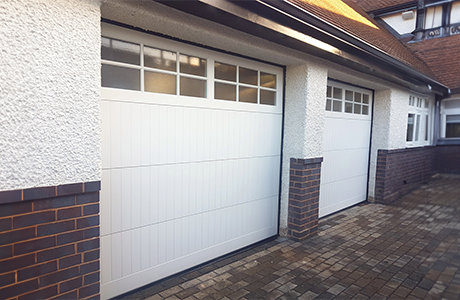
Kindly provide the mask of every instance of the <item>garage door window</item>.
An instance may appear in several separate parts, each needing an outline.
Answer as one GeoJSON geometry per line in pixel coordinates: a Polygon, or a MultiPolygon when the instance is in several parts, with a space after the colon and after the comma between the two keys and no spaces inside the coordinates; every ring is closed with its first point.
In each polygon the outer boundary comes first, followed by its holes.
{"type": "Polygon", "coordinates": [[[369,115],[370,95],[366,93],[351,90],[342,88],[335,86],[329,85],[327,86],[326,109],[327,111],[338,112],[349,114],[365,115],[369,115]]]}
{"type": "Polygon", "coordinates": [[[140,43],[134,43],[102,36],[101,54],[102,58],[102,87],[115,88],[140,91],[144,92],[204,98],[212,97],[217,100],[222,100],[275,106],[277,102],[277,75],[258,69],[248,67],[242,64],[230,64],[188,53],[144,45],[140,43]],[[213,90],[208,90],[208,84],[212,84],[213,90]],[[214,68],[214,76],[210,74],[212,70],[214,68]]]}

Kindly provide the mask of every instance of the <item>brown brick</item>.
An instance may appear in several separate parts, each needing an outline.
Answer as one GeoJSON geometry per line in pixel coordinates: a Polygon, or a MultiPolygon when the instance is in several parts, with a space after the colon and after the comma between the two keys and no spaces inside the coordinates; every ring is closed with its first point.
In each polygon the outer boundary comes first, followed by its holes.
{"type": "Polygon", "coordinates": [[[0,287],[3,286],[9,285],[15,282],[15,274],[13,271],[12,273],[8,273],[6,274],[0,275],[0,287]]]}
{"type": "Polygon", "coordinates": [[[72,195],[79,194],[83,193],[83,183],[73,183],[75,184],[71,184],[61,185],[57,186],[57,194],[58,196],[67,195],[72,195]]]}
{"type": "Polygon", "coordinates": [[[57,219],[60,220],[69,219],[79,217],[81,216],[81,207],[71,207],[73,208],[59,209],[57,212],[57,219]]]}
{"type": "Polygon", "coordinates": [[[81,204],[94,203],[99,202],[99,192],[92,192],[94,193],[89,193],[78,195],[77,196],[77,204],[81,204]]]}
{"type": "Polygon", "coordinates": [[[87,274],[90,273],[97,271],[99,271],[99,261],[94,261],[96,262],[93,262],[86,264],[80,266],[80,271],[81,275],[87,274]]]}
{"type": "Polygon", "coordinates": [[[68,291],[76,289],[82,286],[82,277],[79,277],[75,278],[65,282],[61,282],[59,285],[59,289],[60,293],[64,293],[68,291]]]}
{"type": "Polygon", "coordinates": [[[84,253],[84,262],[88,262],[99,259],[99,254],[100,256],[99,249],[88,252],[84,253]]]}
{"type": "Polygon", "coordinates": [[[49,187],[41,187],[25,189],[23,191],[23,199],[24,201],[29,200],[41,199],[45,198],[54,197],[56,194],[56,189],[53,185],[49,187]]]}
{"type": "Polygon", "coordinates": [[[79,267],[74,267],[72,268],[67,269],[48,275],[44,276],[40,278],[40,287],[48,286],[49,285],[63,281],[75,277],[80,276],[79,267]]]}
{"type": "Polygon", "coordinates": [[[12,229],[12,218],[3,218],[5,219],[0,219],[0,232],[7,231],[12,229]]]}
{"type": "Polygon", "coordinates": [[[84,239],[94,238],[95,237],[99,237],[100,233],[100,231],[99,227],[94,227],[96,228],[92,228],[84,230],[84,239]]]}
{"type": "Polygon", "coordinates": [[[79,291],[75,290],[68,293],[64,294],[63,294],[51,299],[52,300],[62,300],[77,299],[78,297],[78,292],[79,291]]]}
{"type": "Polygon", "coordinates": [[[55,215],[54,211],[49,211],[45,212],[35,213],[19,216],[17,216],[13,218],[13,228],[16,228],[15,229],[34,225],[39,224],[47,223],[55,221],[55,215]]]}
{"type": "Polygon", "coordinates": [[[59,259],[59,269],[62,269],[77,265],[81,263],[82,262],[81,255],[82,254],[77,254],[75,255],[59,259]]]}
{"type": "Polygon", "coordinates": [[[38,279],[34,279],[32,280],[15,284],[4,288],[0,288],[0,294],[2,298],[2,299],[6,299],[19,295],[23,294],[38,288],[38,279]]]}
{"type": "Polygon", "coordinates": [[[0,247],[0,259],[2,259],[7,258],[12,256],[12,245],[8,245],[10,246],[6,246],[0,247]]]}
{"type": "Polygon", "coordinates": [[[73,243],[75,242],[84,240],[84,230],[79,230],[81,231],[75,231],[67,233],[64,233],[57,236],[57,244],[60,245],[66,244],[69,243],[73,243]]]}
{"type": "Polygon", "coordinates": [[[58,247],[51,249],[47,250],[37,253],[37,262],[42,262],[58,258],[64,257],[70,255],[75,254],[75,249],[74,245],[67,245],[65,246],[58,247]]]}
{"type": "Polygon", "coordinates": [[[99,213],[99,204],[97,203],[98,204],[87,205],[83,207],[84,213],[84,215],[88,215],[97,214],[99,213]]]}
{"type": "Polygon", "coordinates": [[[77,251],[80,252],[85,252],[91,250],[96,249],[100,247],[99,238],[97,238],[89,241],[87,241],[81,242],[77,244],[77,251]]]}
{"type": "Polygon", "coordinates": [[[60,197],[53,198],[49,199],[39,200],[34,201],[34,211],[38,211],[41,210],[59,208],[63,207],[74,206],[75,204],[75,196],[62,196],[60,197]]]}
{"type": "Polygon", "coordinates": [[[84,276],[84,286],[89,285],[100,281],[100,273],[98,272],[94,272],[96,273],[89,274],[84,276]]]}
{"type": "Polygon", "coordinates": [[[86,286],[82,288],[79,289],[79,299],[86,298],[88,297],[99,293],[99,290],[100,284],[98,283],[88,286],[86,286]]]}
{"type": "Polygon", "coordinates": [[[32,212],[32,204],[31,200],[26,202],[22,202],[6,204],[1,204],[0,207],[0,217],[9,216],[31,212],[32,212]]]}
{"type": "Polygon", "coordinates": [[[37,226],[37,236],[43,236],[50,235],[67,231],[74,230],[75,228],[75,221],[73,220],[68,220],[70,221],[66,221],[49,224],[37,226]]]}
{"type": "Polygon", "coordinates": [[[22,190],[13,190],[9,191],[1,191],[0,194],[0,204],[6,203],[17,202],[22,200],[22,190]]]}
{"type": "Polygon", "coordinates": [[[0,262],[0,274],[30,266],[34,264],[35,262],[35,254],[30,254],[25,256],[10,258],[12,259],[8,259],[1,261],[0,262]]]}
{"type": "Polygon", "coordinates": [[[99,225],[99,217],[97,214],[96,216],[92,216],[83,218],[77,219],[77,229],[85,228],[87,227],[91,227],[99,225]]]}
{"type": "Polygon", "coordinates": [[[85,182],[84,185],[84,191],[85,193],[92,192],[98,192],[101,188],[101,182],[99,181],[95,181],[91,182],[85,182]]]}
{"type": "Polygon", "coordinates": [[[26,280],[31,278],[38,277],[45,274],[53,272],[57,270],[57,263],[56,261],[52,261],[44,264],[31,266],[31,267],[17,271],[17,276],[18,282],[26,280]]]}
{"type": "Polygon", "coordinates": [[[52,247],[56,246],[55,245],[55,238],[53,237],[46,237],[44,238],[38,239],[21,243],[15,244],[13,247],[14,256],[24,254],[35,251],[52,247]]]}
{"type": "Polygon", "coordinates": [[[22,296],[18,297],[18,300],[29,300],[44,299],[48,299],[53,296],[57,295],[58,293],[57,285],[53,285],[55,286],[48,287],[22,296]]]}

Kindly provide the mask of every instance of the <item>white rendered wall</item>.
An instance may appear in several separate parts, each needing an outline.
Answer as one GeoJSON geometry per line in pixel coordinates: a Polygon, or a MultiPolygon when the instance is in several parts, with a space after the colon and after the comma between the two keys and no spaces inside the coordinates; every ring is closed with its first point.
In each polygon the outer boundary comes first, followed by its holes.
{"type": "Polygon", "coordinates": [[[0,146],[1,152],[0,175],[0,190],[8,190],[101,180],[99,96],[100,82],[100,2],[95,0],[17,0],[0,2],[0,43],[1,47],[0,66],[0,146]]]}
{"type": "Polygon", "coordinates": [[[327,69],[323,66],[312,63],[301,65],[288,66],[286,72],[286,85],[284,135],[282,174],[282,182],[280,216],[280,232],[285,235],[287,227],[288,212],[289,177],[290,158],[314,158],[323,156],[323,137],[325,117],[325,108],[327,84],[327,69]]]}
{"type": "Polygon", "coordinates": [[[411,32],[415,30],[417,16],[416,14],[416,10],[413,10],[413,18],[405,20],[402,17],[402,12],[400,12],[382,17],[383,22],[384,21],[390,26],[397,32],[402,35],[403,34],[411,33],[411,32]]]}
{"type": "Polygon", "coordinates": [[[370,201],[375,195],[375,184],[377,157],[377,153],[379,149],[383,149],[387,150],[405,148],[406,144],[407,117],[408,111],[409,91],[393,89],[379,90],[375,91],[374,109],[372,133],[371,156],[370,163],[369,186],[369,193],[370,201]]]}

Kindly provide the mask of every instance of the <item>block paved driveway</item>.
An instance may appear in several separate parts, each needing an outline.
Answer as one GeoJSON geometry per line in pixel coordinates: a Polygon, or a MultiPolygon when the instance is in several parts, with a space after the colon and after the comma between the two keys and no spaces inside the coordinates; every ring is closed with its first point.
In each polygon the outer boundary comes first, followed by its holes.
{"type": "Polygon", "coordinates": [[[362,204],[320,220],[318,234],[299,243],[281,237],[230,257],[213,262],[201,267],[125,295],[124,299],[313,299],[449,299],[460,299],[460,176],[435,176],[430,182],[392,205],[362,204]]]}

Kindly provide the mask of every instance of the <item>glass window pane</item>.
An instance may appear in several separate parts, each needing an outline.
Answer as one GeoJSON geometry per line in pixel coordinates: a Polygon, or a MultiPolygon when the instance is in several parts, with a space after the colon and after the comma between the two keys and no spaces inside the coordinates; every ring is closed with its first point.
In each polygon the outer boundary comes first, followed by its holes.
{"type": "Polygon", "coordinates": [[[144,47],[144,66],[154,68],[171,71],[176,71],[177,53],[168,51],[149,47],[144,47]]]}
{"type": "Polygon", "coordinates": [[[334,87],[333,90],[333,98],[340,99],[342,99],[342,89],[334,87]]]}
{"type": "Polygon", "coordinates": [[[227,84],[223,83],[215,82],[215,99],[226,100],[236,101],[236,85],[227,84]]]}
{"type": "Polygon", "coordinates": [[[176,94],[176,76],[174,75],[165,74],[154,72],[149,72],[145,71],[144,76],[144,91],[151,92],[167,94],[176,94]]]}
{"type": "Polygon", "coordinates": [[[133,90],[140,90],[140,70],[102,64],[101,73],[101,83],[102,87],[108,87],[124,89],[133,90]]]}
{"type": "Polygon", "coordinates": [[[275,89],[276,87],[276,75],[271,74],[262,72],[260,72],[260,86],[268,88],[272,88],[275,89]]]}
{"type": "Polygon", "coordinates": [[[257,103],[257,89],[255,88],[251,88],[239,86],[239,100],[240,102],[244,102],[257,103]]]}
{"type": "Polygon", "coordinates": [[[240,67],[239,70],[239,82],[242,83],[254,85],[258,85],[258,72],[254,70],[244,68],[240,67]]]}
{"type": "Polygon", "coordinates": [[[276,103],[276,93],[272,91],[260,90],[260,104],[273,105],[277,104],[276,103]]]}
{"type": "Polygon", "coordinates": [[[348,102],[345,102],[345,112],[348,113],[352,113],[353,111],[353,104],[348,102]]]}
{"type": "Polygon", "coordinates": [[[354,104],[354,114],[361,114],[361,105],[359,104],[354,104]]]}
{"type": "Polygon", "coordinates": [[[417,114],[416,122],[415,137],[415,141],[418,141],[419,140],[419,136],[420,122],[420,117],[422,116],[418,115],[417,114]]]}
{"type": "Polygon", "coordinates": [[[369,104],[369,95],[365,94],[363,94],[363,103],[368,104],[369,104]]]}
{"type": "Polygon", "coordinates": [[[369,106],[363,105],[362,108],[362,114],[364,115],[368,115],[369,113],[369,106]]]}
{"type": "Polygon", "coordinates": [[[101,40],[101,58],[107,60],[126,63],[140,65],[140,45],[123,41],[102,37],[101,40]]]}
{"type": "Polygon", "coordinates": [[[331,86],[327,86],[327,97],[330,97],[328,98],[332,97],[332,87],[331,86]]]}
{"type": "Polygon", "coordinates": [[[183,73],[194,75],[202,76],[206,76],[206,63],[207,63],[206,59],[202,59],[197,57],[181,54],[180,57],[180,72],[183,73]]]}
{"type": "Polygon", "coordinates": [[[181,75],[180,80],[180,95],[187,96],[198,97],[202,97],[202,98],[206,97],[206,80],[202,80],[198,79],[183,77],[181,75]]]}
{"type": "Polygon", "coordinates": [[[362,94],[360,93],[355,93],[355,96],[354,101],[360,103],[362,102],[361,97],[362,94]]]}
{"type": "Polygon", "coordinates": [[[333,103],[333,111],[340,112],[342,111],[342,101],[340,101],[334,100],[333,103]]]}
{"type": "Polygon", "coordinates": [[[345,93],[345,99],[349,101],[353,101],[353,91],[346,90],[345,93]]]}
{"type": "Polygon", "coordinates": [[[413,141],[413,134],[415,119],[415,114],[408,114],[408,121],[406,137],[406,141],[413,141]]]}
{"type": "Polygon", "coordinates": [[[442,7],[441,5],[433,7],[430,7],[426,9],[425,18],[425,28],[428,29],[438,27],[442,25],[442,7]]]}
{"type": "Polygon", "coordinates": [[[460,137],[460,115],[447,115],[446,118],[446,138],[453,138],[460,137]]]}
{"type": "Polygon", "coordinates": [[[327,99],[326,102],[326,109],[327,111],[331,111],[331,104],[332,106],[331,102],[333,102],[329,99],[327,99]]]}
{"type": "Polygon", "coordinates": [[[215,62],[215,78],[218,79],[236,82],[236,66],[215,62]]]}
{"type": "Polygon", "coordinates": [[[450,19],[450,24],[460,23],[460,1],[455,1],[457,2],[452,3],[450,19]]]}

